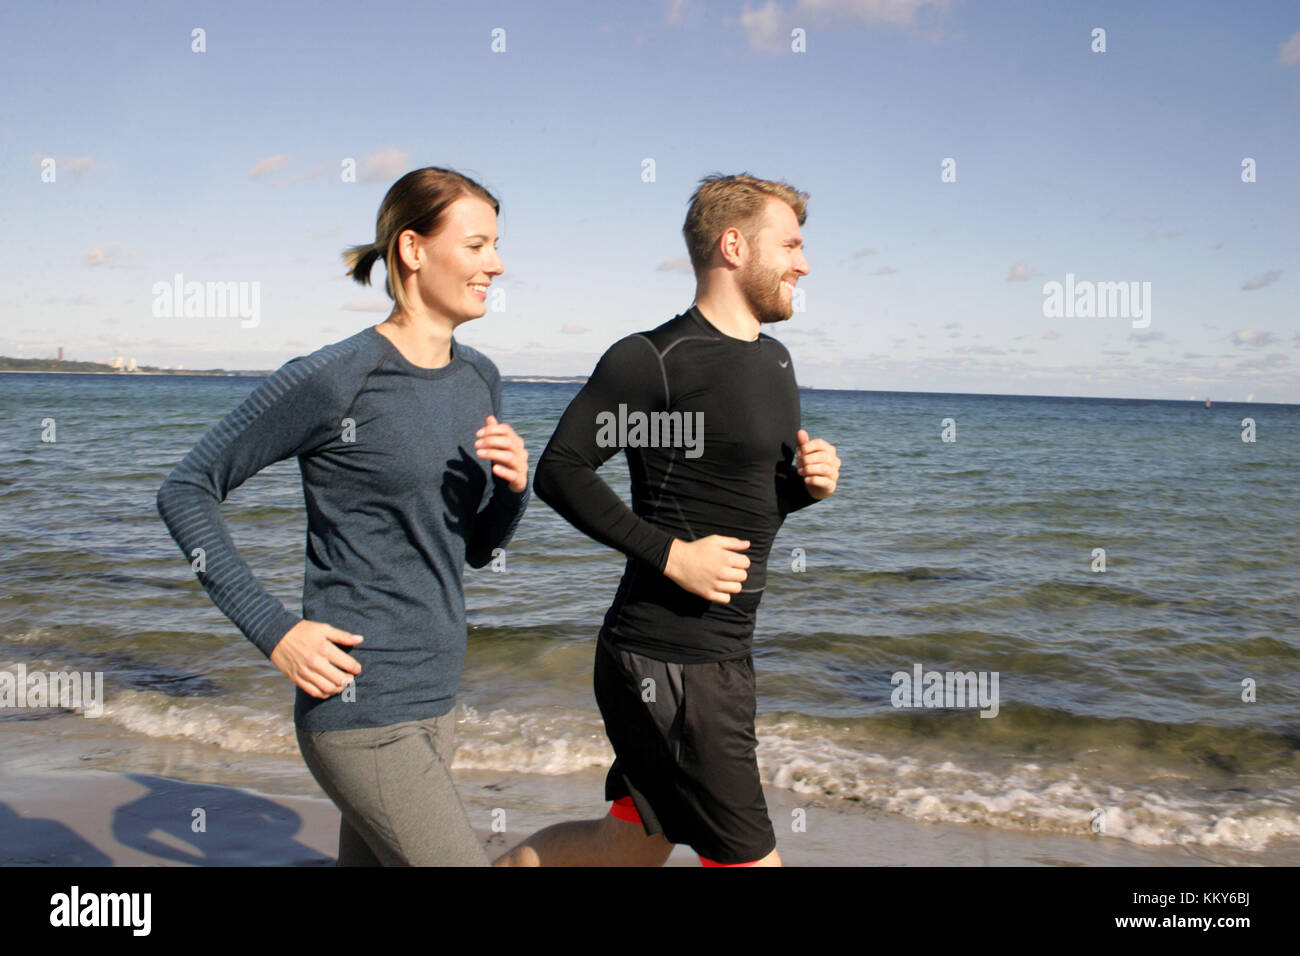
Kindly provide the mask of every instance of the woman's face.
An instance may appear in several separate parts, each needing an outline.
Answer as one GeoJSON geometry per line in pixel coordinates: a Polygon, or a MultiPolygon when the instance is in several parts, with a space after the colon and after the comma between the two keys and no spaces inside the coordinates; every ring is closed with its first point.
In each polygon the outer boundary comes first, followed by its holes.
{"type": "Polygon", "coordinates": [[[430,240],[411,233],[419,244],[420,267],[417,273],[417,296],[424,307],[435,314],[445,316],[454,326],[485,314],[488,289],[493,278],[503,273],[504,269],[496,250],[497,234],[496,214],[489,203],[475,196],[462,196],[447,206],[438,232],[430,240]]]}

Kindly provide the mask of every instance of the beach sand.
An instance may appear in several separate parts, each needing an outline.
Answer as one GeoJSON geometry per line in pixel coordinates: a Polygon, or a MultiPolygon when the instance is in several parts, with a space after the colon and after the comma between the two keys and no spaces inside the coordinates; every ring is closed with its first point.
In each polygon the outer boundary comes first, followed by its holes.
{"type": "MultiPolygon", "coordinates": [[[[331,866],[337,846],[338,811],[319,789],[298,755],[245,755],[197,744],[140,738],[101,722],[61,713],[40,719],[0,720],[0,865],[129,866],[182,865],[249,866],[331,866]]],[[[769,787],[766,792],[784,863],[793,866],[1191,866],[1280,862],[1258,854],[1179,847],[1143,848],[1113,838],[1006,831],[975,825],[922,823],[769,787]],[[801,810],[805,826],[801,832],[792,827],[801,810]]],[[[466,808],[491,860],[539,828],[564,820],[597,818],[605,812],[602,771],[559,776],[473,771],[453,773],[466,808]]],[[[699,865],[689,848],[677,847],[668,865],[699,865]]]]}

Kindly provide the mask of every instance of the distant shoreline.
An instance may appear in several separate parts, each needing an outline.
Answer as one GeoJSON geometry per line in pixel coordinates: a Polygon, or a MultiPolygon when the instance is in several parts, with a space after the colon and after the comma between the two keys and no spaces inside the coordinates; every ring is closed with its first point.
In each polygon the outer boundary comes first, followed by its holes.
{"type": "Polygon", "coordinates": [[[258,371],[157,370],[125,372],[111,369],[104,371],[49,369],[0,369],[0,374],[58,374],[129,377],[142,376],[183,376],[206,377],[264,377],[271,373],[258,371]]]}
{"type": "MultiPolygon", "coordinates": [[[[878,390],[841,387],[820,387],[799,385],[799,391],[879,392],[902,395],[932,395],[939,394],[980,398],[1004,398],[1187,404],[1191,406],[1203,406],[1205,399],[1141,398],[1114,396],[1082,396],[996,393],[948,393],[917,391],[878,390]]],[[[45,368],[26,369],[0,368],[0,373],[41,374],[105,375],[122,377],[145,376],[237,377],[242,378],[268,377],[275,370],[168,370],[154,369],[125,372],[105,366],[103,370],[92,370],[45,368]]],[[[502,382],[519,383],[586,384],[588,376],[502,375],[502,382]]],[[[1259,402],[1225,399],[1213,401],[1213,407],[1280,406],[1289,407],[1300,404],[1296,402],[1259,402]]]]}
{"type": "MultiPolygon", "coordinates": [[[[114,370],[98,371],[49,369],[0,369],[0,374],[59,374],[126,377],[154,376],[231,377],[253,378],[269,376],[273,371],[234,370],[230,371],[218,370],[214,371],[202,370],[158,370],[125,372],[114,370]]],[[[503,375],[502,380],[506,382],[531,383],[584,384],[587,380],[587,376],[569,377],[547,376],[525,376],[503,375]]]]}

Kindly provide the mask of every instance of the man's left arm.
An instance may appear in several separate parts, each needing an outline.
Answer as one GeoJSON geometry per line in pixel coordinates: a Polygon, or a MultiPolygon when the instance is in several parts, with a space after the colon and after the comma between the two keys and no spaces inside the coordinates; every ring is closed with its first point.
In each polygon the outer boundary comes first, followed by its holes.
{"type": "Polygon", "coordinates": [[[836,489],[841,461],[837,456],[835,447],[823,439],[812,439],[806,430],[799,429],[796,436],[797,440],[795,460],[793,464],[783,465],[779,476],[778,489],[783,514],[788,514],[830,496],[836,489]]]}
{"type": "MultiPolygon", "coordinates": [[[[783,461],[778,465],[777,490],[782,517],[830,496],[836,488],[840,463],[835,447],[823,439],[811,439],[807,431],[801,428],[796,431],[796,444],[793,463],[783,461]]],[[[797,422],[802,415],[797,387],[793,385],[793,369],[791,369],[792,382],[789,401],[793,419],[797,422]]],[[[787,350],[784,365],[788,367],[792,362],[787,350]]]]}
{"type": "Polygon", "coordinates": [[[799,442],[797,474],[801,476],[806,493],[814,500],[821,500],[830,496],[836,490],[841,461],[837,455],[835,447],[824,439],[819,438],[813,439],[805,429],[799,429],[796,436],[799,442]]]}

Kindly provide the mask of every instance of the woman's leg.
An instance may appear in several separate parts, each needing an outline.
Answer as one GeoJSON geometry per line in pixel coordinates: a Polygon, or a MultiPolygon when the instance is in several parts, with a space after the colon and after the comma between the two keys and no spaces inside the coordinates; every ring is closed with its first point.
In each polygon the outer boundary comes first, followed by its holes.
{"type": "MultiPolygon", "coordinates": [[[[440,717],[366,729],[298,733],[300,748],[312,774],[341,811],[345,823],[382,865],[487,865],[487,859],[463,809],[447,768],[454,752],[454,715],[450,712],[440,717]]],[[[339,865],[366,865],[364,854],[341,826],[339,865]]]]}
{"type": "Polygon", "coordinates": [[[356,828],[349,823],[346,816],[340,816],[338,857],[336,865],[342,867],[379,867],[383,864],[370,848],[356,828]]]}

